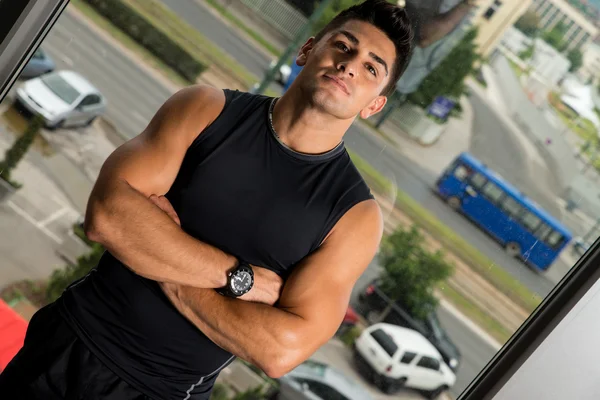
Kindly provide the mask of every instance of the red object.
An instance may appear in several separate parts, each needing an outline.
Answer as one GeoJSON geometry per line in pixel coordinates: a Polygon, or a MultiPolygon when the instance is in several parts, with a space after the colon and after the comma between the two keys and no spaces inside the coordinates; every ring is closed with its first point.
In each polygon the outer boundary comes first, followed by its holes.
{"type": "Polygon", "coordinates": [[[359,320],[358,314],[350,307],[348,307],[344,318],[343,323],[348,324],[356,324],[359,320]]]}
{"type": "Polygon", "coordinates": [[[374,285],[370,285],[366,288],[365,292],[367,295],[371,295],[374,292],[375,288],[374,290],[374,285]]]}
{"type": "Polygon", "coordinates": [[[22,347],[24,340],[28,324],[29,323],[5,303],[4,301],[0,300],[0,370],[1,372],[22,347]]]}

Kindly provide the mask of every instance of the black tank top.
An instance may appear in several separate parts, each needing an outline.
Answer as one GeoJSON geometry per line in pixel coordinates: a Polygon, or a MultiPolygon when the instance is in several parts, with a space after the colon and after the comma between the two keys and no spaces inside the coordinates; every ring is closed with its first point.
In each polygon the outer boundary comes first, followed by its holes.
{"type": "MultiPolygon", "coordinates": [[[[370,191],[352,162],[342,143],[331,151],[320,155],[308,155],[295,152],[279,141],[269,121],[269,114],[275,99],[236,91],[225,90],[226,101],[222,113],[190,146],[178,175],[167,196],[178,213],[184,230],[194,237],[253,264],[269,268],[285,278],[299,261],[317,249],[330,230],[343,214],[357,203],[372,198],[370,191]]],[[[109,253],[105,252],[98,266],[89,275],[66,290],[61,299],[65,316],[89,348],[123,379],[146,395],[156,399],[208,399],[212,384],[221,369],[233,360],[233,356],[212,342],[175,309],[156,283],[135,274],[109,253]]]]}

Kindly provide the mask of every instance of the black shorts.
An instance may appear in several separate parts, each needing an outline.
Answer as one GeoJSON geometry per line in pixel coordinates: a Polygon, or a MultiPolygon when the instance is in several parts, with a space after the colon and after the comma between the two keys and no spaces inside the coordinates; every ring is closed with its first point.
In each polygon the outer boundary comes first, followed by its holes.
{"type": "Polygon", "coordinates": [[[133,388],[117,376],[89,351],[59,313],[58,304],[54,303],[39,310],[30,321],[23,347],[0,375],[0,398],[7,400],[98,400],[102,399],[119,400],[145,400],[150,398],[133,388]]]}

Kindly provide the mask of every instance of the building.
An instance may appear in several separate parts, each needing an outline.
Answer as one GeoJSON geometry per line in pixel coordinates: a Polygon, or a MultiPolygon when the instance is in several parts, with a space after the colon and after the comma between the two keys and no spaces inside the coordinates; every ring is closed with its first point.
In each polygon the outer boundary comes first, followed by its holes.
{"type": "Polygon", "coordinates": [[[595,84],[597,83],[600,77],[600,44],[594,41],[590,41],[582,50],[583,57],[582,61],[582,65],[577,72],[578,77],[584,82],[589,82],[595,84]]]}
{"type": "Polygon", "coordinates": [[[563,40],[568,43],[567,50],[579,49],[585,46],[594,38],[598,35],[598,28],[582,14],[572,6],[564,0],[533,0],[530,9],[537,14],[540,19],[540,28],[544,31],[550,31],[559,23],[563,24],[567,30],[563,40]]]}
{"type": "Polygon", "coordinates": [[[489,56],[500,42],[508,28],[512,26],[526,11],[531,4],[532,0],[481,0],[474,16],[473,23],[478,26],[479,30],[477,40],[477,42],[480,54],[485,57],[489,56]]]}

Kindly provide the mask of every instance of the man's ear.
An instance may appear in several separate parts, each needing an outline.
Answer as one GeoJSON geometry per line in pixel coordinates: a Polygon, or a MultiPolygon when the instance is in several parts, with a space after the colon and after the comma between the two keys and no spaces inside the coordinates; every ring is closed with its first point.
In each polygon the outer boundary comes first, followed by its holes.
{"type": "Polygon", "coordinates": [[[387,96],[377,96],[367,107],[363,108],[359,114],[361,118],[365,119],[380,112],[384,107],[387,102],[387,96]]]}
{"type": "Polygon", "coordinates": [[[296,64],[299,66],[303,66],[306,64],[308,57],[314,46],[314,37],[310,37],[301,48],[296,59],[296,64]]]}

